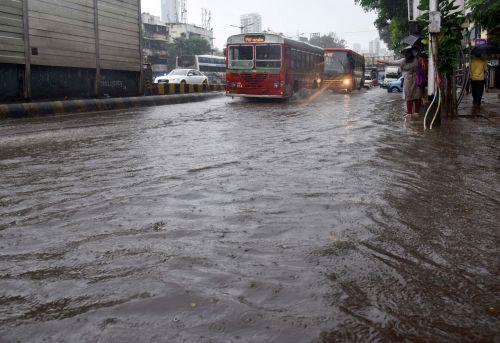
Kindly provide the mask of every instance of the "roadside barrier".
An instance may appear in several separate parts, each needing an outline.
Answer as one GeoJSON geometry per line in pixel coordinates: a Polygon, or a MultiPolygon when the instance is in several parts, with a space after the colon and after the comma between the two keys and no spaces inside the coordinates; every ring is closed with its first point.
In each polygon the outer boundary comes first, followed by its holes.
{"type": "Polygon", "coordinates": [[[41,102],[4,104],[0,104],[0,118],[32,116],[57,114],[78,113],[103,111],[125,109],[129,108],[154,106],[202,101],[215,97],[221,96],[225,93],[220,92],[210,91],[195,93],[188,94],[189,88],[188,92],[165,96],[161,95],[121,98],[95,99],[76,100],[41,102]]]}
{"type": "Polygon", "coordinates": [[[155,84],[154,87],[155,94],[160,95],[180,94],[193,93],[198,93],[216,91],[225,91],[225,85],[196,85],[164,84],[155,84]]]}

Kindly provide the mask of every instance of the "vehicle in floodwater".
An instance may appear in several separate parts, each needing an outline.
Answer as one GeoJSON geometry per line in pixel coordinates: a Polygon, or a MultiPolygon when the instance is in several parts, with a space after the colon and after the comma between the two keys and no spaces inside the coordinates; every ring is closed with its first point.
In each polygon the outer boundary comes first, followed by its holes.
{"type": "Polygon", "coordinates": [[[386,67],[385,68],[385,73],[384,80],[382,86],[384,88],[388,88],[388,85],[392,82],[397,81],[401,76],[400,68],[396,66],[388,66],[386,67]]]}
{"type": "Polygon", "coordinates": [[[207,77],[210,84],[225,84],[226,80],[226,64],[225,57],[221,56],[209,55],[185,55],[176,57],[176,69],[194,69],[202,73],[207,77]]]}
{"type": "Polygon", "coordinates": [[[264,98],[289,98],[296,92],[304,88],[319,88],[321,84],[323,71],[323,49],[309,44],[282,37],[276,34],[259,33],[239,34],[228,38],[226,52],[227,56],[226,89],[226,95],[233,97],[264,98]]]}
{"type": "Polygon", "coordinates": [[[387,89],[389,93],[396,92],[403,92],[403,87],[404,77],[400,77],[398,80],[394,81],[391,82],[387,84],[387,89]]]}
{"type": "Polygon", "coordinates": [[[365,57],[349,49],[337,48],[326,48],[324,54],[324,85],[330,89],[350,91],[356,89],[360,90],[364,86],[365,66],[365,57]]]}

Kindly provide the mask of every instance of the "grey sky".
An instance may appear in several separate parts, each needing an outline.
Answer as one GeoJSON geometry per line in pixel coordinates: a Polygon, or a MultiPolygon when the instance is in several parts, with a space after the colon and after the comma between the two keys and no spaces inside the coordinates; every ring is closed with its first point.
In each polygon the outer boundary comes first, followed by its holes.
{"type": "MultiPolygon", "coordinates": [[[[253,12],[261,13],[263,20],[263,29],[269,28],[277,32],[281,32],[289,36],[297,36],[298,32],[307,34],[315,32],[327,33],[333,31],[346,40],[350,48],[355,43],[361,43],[363,48],[367,50],[369,41],[379,37],[374,25],[375,13],[366,13],[358,6],[354,4],[354,0],[228,0],[187,0],[188,14],[188,22],[201,25],[201,8],[212,9],[212,25],[214,29],[215,43],[217,47],[222,48],[228,36],[239,33],[239,29],[230,27],[231,24],[239,26],[239,18],[241,14],[253,12]]],[[[160,16],[160,0],[142,0],[142,10],[160,16]]]]}

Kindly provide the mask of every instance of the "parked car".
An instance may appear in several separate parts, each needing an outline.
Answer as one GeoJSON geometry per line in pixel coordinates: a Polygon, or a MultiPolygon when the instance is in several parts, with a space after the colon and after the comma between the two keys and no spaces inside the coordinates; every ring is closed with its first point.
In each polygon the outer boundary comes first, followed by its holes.
{"type": "Polygon", "coordinates": [[[368,89],[371,89],[369,88],[373,87],[373,82],[372,78],[370,74],[365,74],[364,79],[364,87],[368,89]]]}
{"type": "Polygon", "coordinates": [[[173,69],[168,75],[164,76],[157,77],[154,82],[157,84],[159,83],[170,84],[191,84],[198,85],[203,84],[208,85],[208,78],[200,72],[196,70],[192,69],[173,69]]]}
{"type": "Polygon", "coordinates": [[[387,84],[387,89],[389,93],[391,93],[395,91],[400,92],[404,91],[403,90],[403,86],[404,78],[402,77],[395,81],[393,81],[387,84]]]}

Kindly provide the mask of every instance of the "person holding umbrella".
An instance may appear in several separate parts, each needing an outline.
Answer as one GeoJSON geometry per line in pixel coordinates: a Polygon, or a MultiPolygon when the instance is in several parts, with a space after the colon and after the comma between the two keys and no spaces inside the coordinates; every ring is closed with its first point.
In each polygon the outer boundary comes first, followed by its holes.
{"type": "Polygon", "coordinates": [[[413,119],[418,118],[422,102],[423,94],[424,96],[423,88],[417,84],[417,71],[419,64],[418,59],[414,50],[410,45],[402,51],[404,58],[396,61],[389,61],[379,60],[378,62],[382,64],[394,66],[399,66],[403,72],[404,80],[403,88],[407,107],[407,113],[406,117],[409,119],[413,119]]]}

